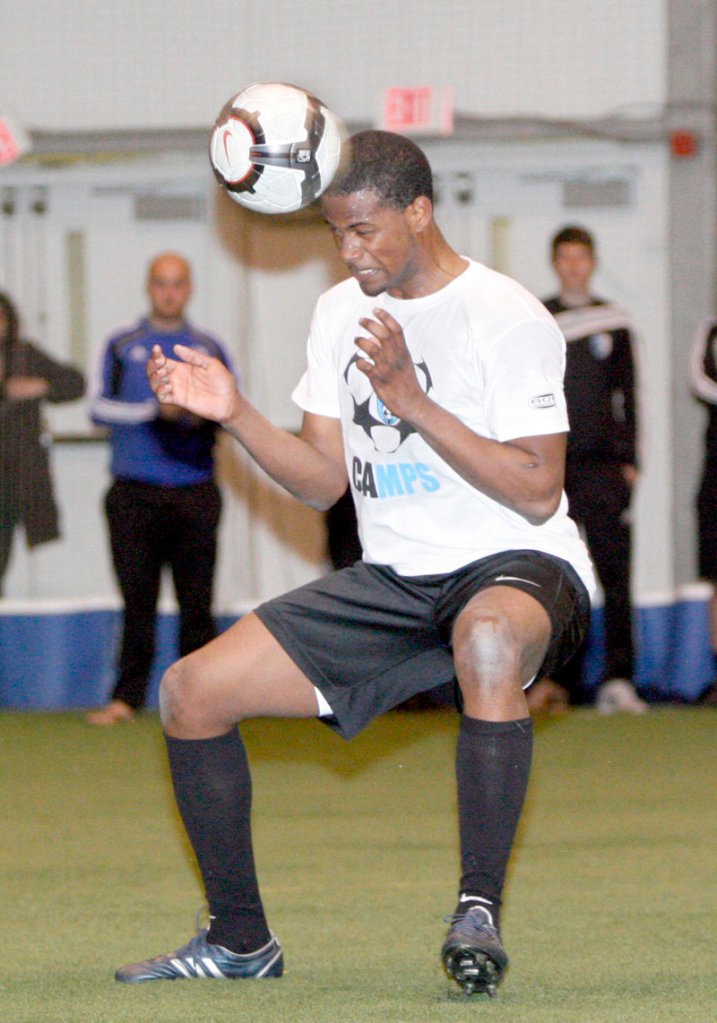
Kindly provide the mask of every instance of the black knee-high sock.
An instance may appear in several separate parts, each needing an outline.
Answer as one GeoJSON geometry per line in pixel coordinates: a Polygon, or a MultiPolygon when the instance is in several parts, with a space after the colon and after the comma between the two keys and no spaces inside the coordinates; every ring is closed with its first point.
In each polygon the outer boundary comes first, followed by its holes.
{"type": "Polygon", "coordinates": [[[177,805],[200,868],[212,919],[208,940],[238,953],[250,952],[264,945],[270,937],[257,882],[252,845],[250,818],[252,793],[250,772],[243,743],[236,728],[223,736],[203,740],[184,740],[166,736],[170,767],[177,805]]]}
{"type": "Polygon", "coordinates": [[[492,722],[480,720],[462,715],[457,747],[456,764],[462,867],[458,912],[464,912],[472,905],[481,905],[488,910],[495,926],[499,927],[499,913],[506,870],[526,792],[532,755],[533,728],[531,718],[507,722],[492,722]],[[467,901],[465,896],[473,896],[476,901],[467,901]]]}

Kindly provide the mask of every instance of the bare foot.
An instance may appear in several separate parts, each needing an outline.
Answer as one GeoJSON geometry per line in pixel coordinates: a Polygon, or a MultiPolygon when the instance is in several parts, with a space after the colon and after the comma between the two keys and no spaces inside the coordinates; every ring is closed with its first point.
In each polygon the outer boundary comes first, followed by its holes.
{"type": "Polygon", "coordinates": [[[86,721],[92,725],[106,726],[129,722],[133,720],[135,715],[133,708],[121,700],[115,699],[103,708],[97,710],[91,711],[86,714],[86,721]]]}
{"type": "Polygon", "coordinates": [[[529,687],[526,693],[526,698],[531,715],[540,714],[549,714],[553,715],[566,713],[569,709],[569,697],[565,688],[548,678],[542,678],[529,687]]]}

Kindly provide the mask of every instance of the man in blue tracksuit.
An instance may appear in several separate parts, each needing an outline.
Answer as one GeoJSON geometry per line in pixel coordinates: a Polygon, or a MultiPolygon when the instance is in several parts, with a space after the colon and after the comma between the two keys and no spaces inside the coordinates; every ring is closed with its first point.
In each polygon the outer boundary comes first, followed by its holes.
{"type": "Polygon", "coordinates": [[[181,656],[207,643],[216,633],[211,606],[221,500],[214,476],[214,447],[217,424],[156,401],[147,380],[146,364],[154,344],[171,356],[175,344],[182,343],[231,365],[221,343],[188,323],[183,314],[192,292],[191,269],[185,258],[173,253],[162,253],[151,262],[148,275],[149,314],[130,329],[115,334],[108,340],[90,397],[90,415],[94,423],[109,427],[112,483],[105,500],[113,562],[124,605],[124,625],[116,684],[107,705],[86,715],[91,724],[108,725],[130,720],[144,703],[155,649],[156,611],[163,566],[170,566],[180,613],[179,644],[181,656]]]}

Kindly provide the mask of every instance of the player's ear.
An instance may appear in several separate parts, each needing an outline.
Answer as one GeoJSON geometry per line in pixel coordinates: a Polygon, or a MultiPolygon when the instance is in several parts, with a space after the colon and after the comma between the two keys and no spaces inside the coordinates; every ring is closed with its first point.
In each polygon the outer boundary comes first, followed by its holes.
{"type": "Polygon", "coordinates": [[[433,218],[433,202],[426,196],[421,195],[415,198],[408,206],[405,211],[412,229],[417,233],[422,232],[431,222],[433,218]]]}

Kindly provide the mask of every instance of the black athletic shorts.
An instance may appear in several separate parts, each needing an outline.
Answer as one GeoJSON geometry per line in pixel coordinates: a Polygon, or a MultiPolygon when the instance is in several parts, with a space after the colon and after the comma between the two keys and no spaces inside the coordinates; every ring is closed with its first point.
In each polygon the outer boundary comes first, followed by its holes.
{"type": "Polygon", "coordinates": [[[356,734],[374,718],[416,694],[455,679],[451,645],[453,623],[464,605],[479,591],[495,584],[512,586],[530,594],[544,606],[553,625],[550,644],[539,675],[549,674],[571,657],[586,634],[590,617],[590,596],[571,565],[560,559],[525,549],[488,556],[449,574],[403,577],[387,567],[361,562],[333,573],[258,606],[254,612],[329,703],[334,716],[321,718],[347,739],[356,734]]]}
{"type": "Polygon", "coordinates": [[[705,461],[700,487],[697,498],[698,526],[698,565],[700,577],[713,582],[717,582],[717,459],[708,457],[705,461]]]}

